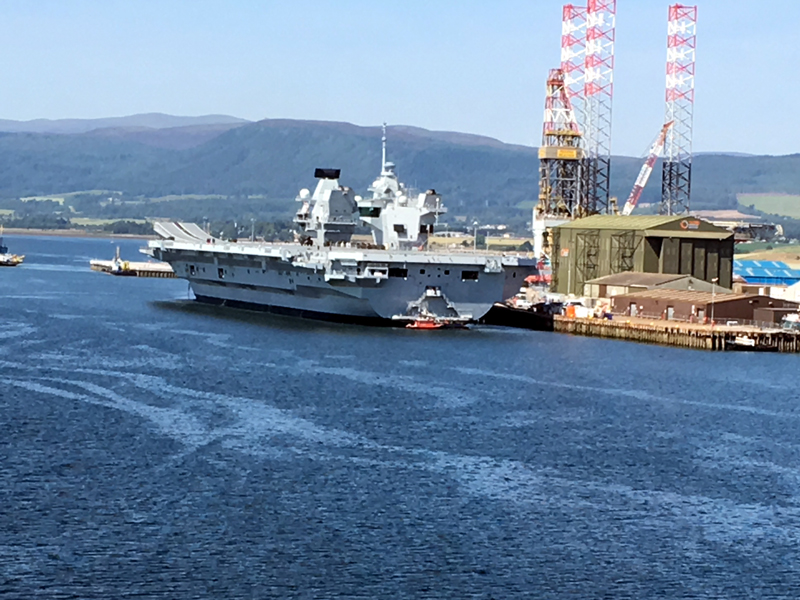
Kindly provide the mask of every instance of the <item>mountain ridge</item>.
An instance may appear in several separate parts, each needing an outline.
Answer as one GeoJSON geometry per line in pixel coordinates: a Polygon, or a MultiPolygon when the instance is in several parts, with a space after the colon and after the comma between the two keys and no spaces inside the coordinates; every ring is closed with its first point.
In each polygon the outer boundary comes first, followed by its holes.
{"type": "Polygon", "coordinates": [[[227,115],[178,116],[161,113],[141,113],[127,116],[86,119],[73,118],[57,119],[36,119],[24,121],[0,119],[0,132],[69,134],[84,133],[98,129],[111,128],[144,127],[155,129],[171,128],[185,126],[232,124],[240,124],[252,122],[247,120],[227,115]]]}
{"type": "MultiPolygon", "coordinates": [[[[199,219],[212,213],[233,214],[267,212],[271,215],[291,216],[297,190],[314,185],[313,172],[316,167],[342,168],[342,182],[363,195],[381,168],[381,127],[340,122],[285,119],[264,119],[260,121],[153,128],[138,126],[96,128],[76,134],[0,132],[0,199],[5,198],[0,208],[34,210],[35,206],[15,204],[16,198],[99,189],[122,191],[122,200],[112,205],[91,205],[89,199],[77,209],[86,215],[199,219]],[[224,200],[180,200],[147,204],[147,198],[210,196],[224,200]]],[[[538,160],[536,147],[509,145],[489,137],[455,132],[438,132],[410,126],[388,126],[388,159],[397,164],[398,177],[412,188],[434,188],[442,195],[451,215],[466,215],[486,221],[530,220],[530,210],[538,197],[538,160]]],[[[800,193],[800,154],[780,157],[736,156],[713,153],[694,156],[692,206],[698,209],[737,208],[737,193],[800,193]]],[[[640,158],[613,157],[610,193],[624,202],[643,162],[640,158]]],[[[656,172],[642,195],[641,203],[654,205],[660,201],[660,177],[656,172]]]]}

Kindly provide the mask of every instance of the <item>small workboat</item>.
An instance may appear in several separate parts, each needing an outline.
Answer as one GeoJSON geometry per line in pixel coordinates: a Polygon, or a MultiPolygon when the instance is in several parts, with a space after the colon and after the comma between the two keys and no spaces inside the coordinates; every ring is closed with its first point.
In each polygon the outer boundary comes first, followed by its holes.
{"type": "Polygon", "coordinates": [[[423,317],[414,320],[406,324],[406,328],[423,330],[444,329],[467,329],[468,325],[465,321],[461,321],[441,318],[427,318],[423,317]]]}
{"type": "Polygon", "coordinates": [[[423,319],[415,320],[407,324],[405,328],[416,329],[439,329],[444,327],[444,324],[433,320],[423,319]]]}
{"type": "Polygon", "coordinates": [[[0,225],[0,267],[12,267],[17,266],[24,261],[24,255],[9,254],[8,249],[3,240],[3,229],[0,225]]]}

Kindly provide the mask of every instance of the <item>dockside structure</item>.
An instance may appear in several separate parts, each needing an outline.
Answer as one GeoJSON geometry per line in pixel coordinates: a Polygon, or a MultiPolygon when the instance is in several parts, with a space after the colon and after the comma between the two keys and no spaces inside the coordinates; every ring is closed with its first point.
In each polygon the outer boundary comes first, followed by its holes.
{"type": "Polygon", "coordinates": [[[607,275],[629,271],[639,272],[689,275],[708,282],[713,282],[723,288],[731,288],[732,282],[734,233],[700,219],[684,216],[636,216],[594,215],[566,223],[553,229],[552,266],[552,290],[558,293],[582,295],[585,282],[607,275]]]}
{"type": "Polygon", "coordinates": [[[632,293],[654,289],[663,289],[712,292],[717,293],[730,293],[731,291],[718,285],[698,279],[689,275],[653,273],[640,273],[629,271],[605,276],[585,282],[583,294],[585,297],[606,299],[619,295],[632,293]]]}
{"type": "MultiPolygon", "coordinates": [[[[726,293],[720,294],[704,291],[674,290],[662,288],[618,295],[611,298],[611,309],[614,314],[632,316],[644,316],[669,320],[695,321],[701,323],[711,319],[725,323],[728,319],[745,322],[757,321],[755,310],[760,309],[784,309],[790,312],[797,312],[798,304],[790,301],[762,296],[726,293]]],[[[762,318],[766,322],[776,322],[776,318],[762,318]]]]}

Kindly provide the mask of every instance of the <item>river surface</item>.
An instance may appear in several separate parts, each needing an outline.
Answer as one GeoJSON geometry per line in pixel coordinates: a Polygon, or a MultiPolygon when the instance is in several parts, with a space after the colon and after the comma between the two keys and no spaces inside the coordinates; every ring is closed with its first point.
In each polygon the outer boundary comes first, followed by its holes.
{"type": "Polygon", "coordinates": [[[23,266],[0,271],[0,597],[17,598],[554,598],[800,598],[800,356],[711,353],[502,328],[428,332],[335,325],[199,306],[188,300],[186,281],[113,277],[88,270],[90,258],[110,259],[119,244],[123,258],[139,260],[140,241],[6,236],[10,251],[27,255],[23,266]]]}

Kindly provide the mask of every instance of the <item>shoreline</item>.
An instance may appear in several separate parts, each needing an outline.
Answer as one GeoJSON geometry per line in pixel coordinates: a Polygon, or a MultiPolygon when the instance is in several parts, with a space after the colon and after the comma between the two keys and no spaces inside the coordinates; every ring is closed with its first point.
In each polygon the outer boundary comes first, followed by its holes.
{"type": "Polygon", "coordinates": [[[112,239],[135,239],[148,240],[157,239],[156,235],[126,234],[116,234],[108,232],[99,231],[95,232],[82,229],[33,229],[11,228],[4,228],[3,234],[11,236],[42,236],[65,237],[99,238],[112,239]]]}

